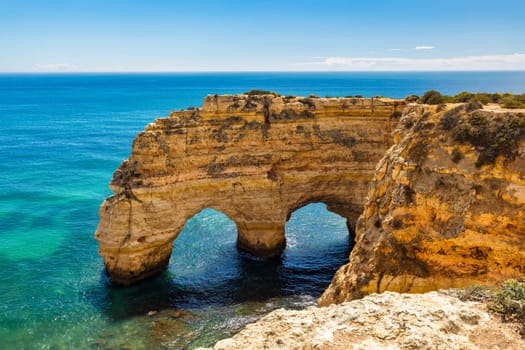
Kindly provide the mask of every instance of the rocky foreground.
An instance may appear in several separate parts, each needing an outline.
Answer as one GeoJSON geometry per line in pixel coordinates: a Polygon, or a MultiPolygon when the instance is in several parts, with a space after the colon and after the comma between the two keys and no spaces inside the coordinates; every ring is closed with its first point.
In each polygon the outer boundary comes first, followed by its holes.
{"type": "Polygon", "coordinates": [[[431,292],[423,294],[400,294],[393,292],[386,292],[381,294],[373,294],[362,299],[325,307],[310,307],[301,311],[279,309],[269,314],[231,338],[219,341],[212,349],[219,350],[246,349],[386,349],[525,349],[525,342],[511,325],[502,323],[498,316],[488,313],[483,303],[465,302],[440,292],[431,292]]]}

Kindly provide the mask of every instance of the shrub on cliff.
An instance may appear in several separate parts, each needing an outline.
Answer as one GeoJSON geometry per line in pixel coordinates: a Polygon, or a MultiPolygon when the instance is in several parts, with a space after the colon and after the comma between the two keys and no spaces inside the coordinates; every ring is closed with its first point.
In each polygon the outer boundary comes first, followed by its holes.
{"type": "Polygon", "coordinates": [[[469,112],[480,109],[484,108],[483,107],[482,103],[476,99],[472,99],[467,103],[466,108],[466,110],[469,112]]]}
{"type": "Polygon", "coordinates": [[[487,93],[476,93],[475,95],[475,99],[479,101],[483,104],[494,103],[498,103],[501,98],[502,95],[498,93],[491,93],[493,94],[487,93]]]}
{"type": "Polygon", "coordinates": [[[483,285],[474,285],[465,288],[453,291],[453,295],[456,295],[460,300],[465,301],[490,302],[494,299],[495,295],[495,291],[491,287],[483,285]]]}
{"type": "Polygon", "coordinates": [[[454,128],[459,122],[461,120],[461,116],[460,115],[464,108],[464,104],[454,108],[450,110],[445,112],[442,116],[440,120],[440,124],[443,129],[446,130],[450,130],[454,128]]]}
{"type": "Polygon", "coordinates": [[[451,294],[456,296],[463,301],[473,301],[487,303],[489,310],[500,315],[504,322],[516,322],[519,326],[520,335],[525,335],[525,276],[521,280],[511,279],[503,282],[500,286],[496,288],[480,285],[474,285],[463,289],[455,290],[450,290],[451,294]]]}
{"type": "MultiPolygon", "coordinates": [[[[452,136],[455,141],[462,143],[469,143],[478,149],[479,155],[475,165],[479,167],[486,164],[492,164],[498,156],[502,155],[509,159],[514,157],[520,138],[525,137],[525,117],[522,113],[516,114],[509,114],[498,120],[490,120],[482,113],[478,112],[474,112],[456,124],[452,129],[452,136]]],[[[441,122],[443,126],[443,117],[441,122]]]]}
{"type": "Polygon", "coordinates": [[[521,108],[525,108],[525,103],[521,101],[518,97],[506,97],[501,100],[503,107],[508,108],[515,109],[521,108]]]}
{"type": "Polygon", "coordinates": [[[454,97],[454,102],[465,103],[463,102],[468,102],[476,97],[475,96],[473,93],[465,91],[464,91],[462,92],[461,92],[455,96],[454,97]]]}
{"type": "Polygon", "coordinates": [[[405,101],[410,103],[417,102],[419,101],[420,97],[417,95],[410,95],[405,97],[405,101]]]}
{"type": "Polygon", "coordinates": [[[454,96],[444,95],[435,90],[428,90],[423,96],[419,97],[416,95],[411,95],[404,98],[408,102],[418,102],[426,104],[460,103],[476,103],[471,105],[471,109],[475,106],[479,108],[484,105],[491,103],[495,103],[507,108],[525,108],[525,94],[497,93],[474,93],[465,91],[461,92],[454,96]]]}
{"type": "Polygon", "coordinates": [[[425,92],[423,96],[420,98],[420,102],[424,104],[428,104],[435,105],[444,103],[446,100],[444,96],[439,92],[435,90],[430,90],[426,92],[425,92]]]}
{"type": "Polygon", "coordinates": [[[272,95],[276,97],[281,96],[281,95],[275,92],[271,91],[261,90],[254,89],[244,93],[244,95],[252,96],[261,95],[272,95]]]}
{"type": "Polygon", "coordinates": [[[452,97],[452,102],[459,103],[464,103],[469,102],[473,100],[478,100],[481,104],[496,103],[500,103],[501,99],[506,96],[512,96],[511,94],[491,93],[473,93],[464,91],[452,97]]]}
{"type": "Polygon", "coordinates": [[[501,315],[504,321],[518,322],[522,325],[520,331],[521,335],[525,335],[525,278],[521,278],[523,279],[520,281],[513,279],[505,281],[496,292],[492,302],[489,305],[489,309],[501,315]]]}

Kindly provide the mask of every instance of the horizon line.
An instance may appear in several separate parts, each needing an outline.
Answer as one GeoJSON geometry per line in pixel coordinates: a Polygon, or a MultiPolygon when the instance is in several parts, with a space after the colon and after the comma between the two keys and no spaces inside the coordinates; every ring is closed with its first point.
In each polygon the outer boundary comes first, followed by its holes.
{"type": "Polygon", "coordinates": [[[198,71],[200,70],[160,71],[0,71],[0,74],[4,75],[13,74],[27,74],[44,75],[59,74],[63,75],[74,74],[197,74],[220,73],[466,73],[471,72],[475,73],[492,72],[525,72],[525,69],[497,69],[495,70],[230,70],[206,70],[198,71]]]}

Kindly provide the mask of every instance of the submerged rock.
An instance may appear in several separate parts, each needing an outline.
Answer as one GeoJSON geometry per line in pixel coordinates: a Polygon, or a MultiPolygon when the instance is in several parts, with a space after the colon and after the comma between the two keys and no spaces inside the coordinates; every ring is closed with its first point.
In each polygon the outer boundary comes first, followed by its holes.
{"type": "Polygon", "coordinates": [[[221,340],[211,349],[217,350],[272,349],[321,349],[325,350],[338,349],[470,349],[525,349],[525,342],[511,326],[503,323],[485,310],[483,305],[475,302],[463,302],[454,297],[436,292],[421,294],[400,294],[392,292],[386,292],[382,294],[373,294],[362,299],[326,307],[310,307],[304,310],[296,311],[280,309],[273,312],[247,327],[232,338],[221,340]]]}

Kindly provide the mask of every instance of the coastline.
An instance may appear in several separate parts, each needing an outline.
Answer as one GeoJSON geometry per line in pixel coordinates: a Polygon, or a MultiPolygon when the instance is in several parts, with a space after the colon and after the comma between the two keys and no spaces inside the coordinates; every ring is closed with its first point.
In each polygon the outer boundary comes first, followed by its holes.
{"type": "Polygon", "coordinates": [[[312,306],[300,311],[280,309],[274,311],[246,327],[233,337],[221,340],[209,348],[197,348],[200,350],[283,349],[291,350],[308,349],[339,350],[346,349],[477,349],[484,350],[501,349],[516,350],[525,348],[525,340],[520,337],[513,324],[503,323],[499,317],[488,312],[485,304],[471,301],[462,301],[451,295],[448,290],[421,294],[402,294],[391,292],[370,295],[358,300],[322,307],[312,306]]]}
{"type": "Polygon", "coordinates": [[[108,193],[107,183],[122,160],[128,156],[132,139],[153,117],[166,116],[169,110],[199,105],[207,93],[231,93],[247,91],[255,85],[262,89],[278,90],[281,94],[332,96],[358,94],[369,96],[381,95],[402,97],[434,88],[446,93],[457,93],[463,90],[524,91],[523,74],[406,74],[349,74],[333,75],[300,74],[295,76],[276,74],[269,80],[250,74],[211,76],[206,74],[181,76],[147,74],[141,75],[105,75],[100,79],[95,76],[49,75],[0,77],[0,86],[4,92],[0,98],[4,113],[4,147],[2,154],[4,195],[2,225],[0,266],[9,273],[1,276],[0,289],[4,302],[0,317],[0,335],[5,349],[28,347],[68,349],[89,349],[97,346],[108,349],[131,346],[136,349],[187,348],[206,346],[237,331],[239,323],[278,307],[299,308],[306,294],[312,299],[326,288],[335,270],[348,258],[347,248],[340,246],[347,241],[345,224],[333,221],[324,234],[319,226],[327,221],[328,211],[317,209],[304,212],[300,224],[294,223],[293,251],[282,264],[266,264],[263,274],[258,273],[260,262],[244,259],[235,249],[235,227],[219,217],[206,214],[196,218],[179,239],[167,271],[163,275],[131,288],[115,288],[108,284],[92,235],[97,223],[97,206],[108,193]],[[176,319],[180,327],[177,332],[170,332],[161,316],[168,310],[190,310],[194,316],[188,319],[176,319]],[[147,317],[149,310],[158,310],[158,317],[147,317]],[[161,337],[153,338],[159,329],[167,330],[161,337]],[[305,284],[305,276],[311,279],[311,284],[305,284]],[[331,255],[332,263],[327,263],[327,254],[331,255]],[[198,249],[189,252],[189,244],[198,249]],[[323,245],[324,253],[319,252],[319,244],[323,245]]]}

